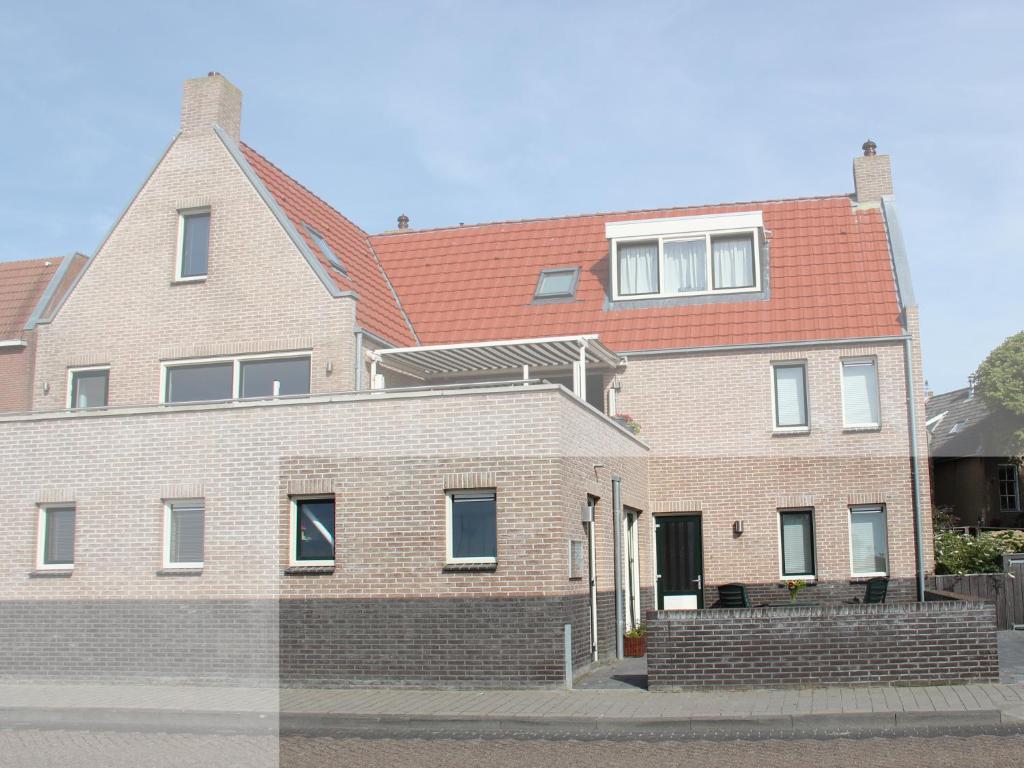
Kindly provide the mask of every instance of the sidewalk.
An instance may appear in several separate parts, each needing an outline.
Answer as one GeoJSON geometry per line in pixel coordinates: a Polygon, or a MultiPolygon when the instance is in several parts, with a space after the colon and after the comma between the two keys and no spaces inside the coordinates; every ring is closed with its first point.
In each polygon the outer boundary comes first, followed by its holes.
{"type": "Polygon", "coordinates": [[[468,691],[405,689],[274,689],[131,685],[28,685],[0,684],[0,728],[13,726],[179,730],[239,730],[325,732],[364,730],[392,733],[431,732],[488,733],[520,731],[569,733],[660,733],[703,735],[758,732],[779,734],[986,728],[1024,726],[1024,684],[986,684],[904,688],[882,687],[730,692],[648,692],[640,690],[518,690],[468,691]]]}

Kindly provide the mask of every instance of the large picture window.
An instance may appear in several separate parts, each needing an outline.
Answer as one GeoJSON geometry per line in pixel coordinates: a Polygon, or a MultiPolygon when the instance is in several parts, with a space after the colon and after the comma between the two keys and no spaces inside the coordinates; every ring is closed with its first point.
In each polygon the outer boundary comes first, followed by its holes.
{"type": "Polygon", "coordinates": [[[497,551],[496,496],[495,491],[452,491],[447,494],[448,524],[447,561],[455,563],[488,563],[496,561],[497,551]]]}
{"type": "Polygon", "coordinates": [[[183,403],[230,400],[236,398],[263,398],[308,395],[311,387],[311,363],[309,355],[287,356],[261,356],[249,358],[232,358],[182,363],[164,363],[164,403],[183,403]]]}
{"type": "Polygon", "coordinates": [[[782,576],[786,578],[802,577],[813,578],[815,573],[815,556],[813,514],[811,510],[789,510],[780,512],[780,527],[782,576]]]}

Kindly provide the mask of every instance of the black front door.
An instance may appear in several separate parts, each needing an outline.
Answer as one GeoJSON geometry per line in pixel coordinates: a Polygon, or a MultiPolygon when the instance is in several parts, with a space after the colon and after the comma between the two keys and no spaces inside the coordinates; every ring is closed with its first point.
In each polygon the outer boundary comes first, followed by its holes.
{"type": "Polygon", "coordinates": [[[701,534],[701,517],[697,515],[676,515],[656,517],[657,581],[658,608],[664,610],[703,608],[703,572],[701,534]]]}

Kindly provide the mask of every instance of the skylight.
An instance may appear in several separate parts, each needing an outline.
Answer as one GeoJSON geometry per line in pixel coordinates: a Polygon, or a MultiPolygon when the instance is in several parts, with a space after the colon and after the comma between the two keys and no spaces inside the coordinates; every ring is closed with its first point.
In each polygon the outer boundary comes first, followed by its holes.
{"type": "Polygon", "coordinates": [[[579,276],[579,267],[548,269],[541,272],[535,292],[535,299],[574,299],[579,276]]]}
{"type": "Polygon", "coordinates": [[[347,274],[346,270],[340,259],[336,256],[322,235],[307,223],[302,223],[310,237],[321,254],[328,262],[342,273],[347,274]]]}

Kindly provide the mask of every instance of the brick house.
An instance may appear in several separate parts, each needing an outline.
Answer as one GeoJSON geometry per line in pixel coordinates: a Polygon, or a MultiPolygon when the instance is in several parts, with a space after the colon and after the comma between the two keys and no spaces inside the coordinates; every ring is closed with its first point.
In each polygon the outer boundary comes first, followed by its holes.
{"type": "MultiPolygon", "coordinates": [[[[711,607],[719,584],[742,581],[762,600],[778,599],[788,578],[805,578],[814,601],[835,602],[862,593],[864,579],[884,573],[894,598],[911,600],[932,568],[926,463],[917,311],[893,201],[889,159],[868,143],[854,162],[854,195],[636,211],[414,231],[402,215],[395,231],[369,235],[240,140],[241,93],[221,75],[186,81],[180,130],[99,249],[67,283],[34,327],[29,402],[0,417],[0,545],[7,676],[59,675],[343,684],[543,685],[561,680],[563,627],[571,625],[575,667],[614,655],[623,630],[642,622],[645,610],[711,607]],[[39,653],[61,660],[40,671],[39,653]]],[[[0,306],[16,294],[5,281],[0,306]]]]}

